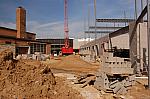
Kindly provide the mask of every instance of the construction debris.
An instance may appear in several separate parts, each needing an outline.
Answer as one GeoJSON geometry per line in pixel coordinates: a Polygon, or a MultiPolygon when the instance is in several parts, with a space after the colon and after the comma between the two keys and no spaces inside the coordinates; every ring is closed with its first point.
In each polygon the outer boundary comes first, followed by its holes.
{"type": "MultiPolygon", "coordinates": [[[[139,85],[139,83],[133,83],[132,82],[133,86],[125,87],[127,91],[127,93],[122,95],[117,94],[113,93],[113,92],[112,88],[109,92],[107,89],[107,92],[103,90],[98,90],[95,88],[94,87],[96,86],[93,86],[96,80],[99,73],[99,71],[97,75],[96,72],[98,69],[99,65],[95,66],[95,63],[94,65],[90,63],[90,64],[80,59],[78,55],[74,56],[75,55],[70,55],[72,56],[61,57],[61,60],[57,60],[53,59],[49,61],[47,62],[49,63],[42,62],[44,63],[51,66],[53,68],[52,70],[55,74],[53,75],[58,76],[62,78],[64,77],[66,78],[66,82],[69,82],[72,87],[78,90],[82,95],[88,97],[85,99],[120,99],[124,97],[126,98],[124,99],[140,99],[137,97],[144,98],[142,97],[149,99],[149,91],[145,89],[143,85],[139,85]],[[88,78],[92,78],[90,77],[96,77],[95,79],[85,86],[83,87],[81,86],[85,84],[88,78]],[[92,91],[95,90],[94,92],[92,91]],[[98,93],[98,98],[97,96],[98,93]],[[145,95],[142,95],[143,94],[145,95]],[[136,97],[138,98],[135,98],[136,97]]],[[[116,80],[113,80],[111,84],[113,87],[113,84],[117,83],[121,83],[124,81],[120,82],[117,82],[120,81],[121,80],[117,79],[116,80]]],[[[144,78],[143,80],[145,81],[144,78]]],[[[119,76],[118,78],[120,78],[119,76]]],[[[125,78],[124,80],[126,80],[125,78]]],[[[120,91],[121,93],[121,90],[120,91]]]]}
{"type": "Polygon", "coordinates": [[[91,74],[86,74],[88,75],[84,75],[79,77],[75,80],[74,81],[75,84],[81,84],[81,88],[82,88],[88,85],[92,82],[94,82],[96,77],[95,76],[91,74]]]}
{"type": "Polygon", "coordinates": [[[25,54],[19,55],[15,58],[18,60],[23,59],[31,59],[41,61],[46,61],[46,59],[50,59],[50,55],[43,54],[38,52],[35,52],[35,54],[25,54]]]}
{"type": "Polygon", "coordinates": [[[125,58],[113,57],[112,53],[106,52],[105,51],[105,56],[101,57],[101,60],[100,65],[102,66],[101,70],[97,73],[96,78],[96,82],[95,80],[94,86],[99,90],[103,90],[107,92],[112,92],[116,94],[126,94],[128,90],[128,87],[130,87],[134,85],[135,81],[135,75],[133,75],[133,69],[132,69],[129,61],[125,61],[125,58]]]}

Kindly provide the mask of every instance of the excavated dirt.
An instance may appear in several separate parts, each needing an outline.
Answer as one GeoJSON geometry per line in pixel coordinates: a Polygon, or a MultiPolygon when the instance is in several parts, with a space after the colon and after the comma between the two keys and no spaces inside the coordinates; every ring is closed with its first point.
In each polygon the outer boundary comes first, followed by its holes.
{"type": "Polygon", "coordinates": [[[43,62],[43,63],[48,65],[54,70],[58,70],[66,72],[70,72],[83,73],[96,73],[99,67],[99,63],[90,63],[86,62],[81,59],[80,59],[79,55],[72,55],[64,57],[60,57],[57,59],[52,59],[49,61],[43,62]]]}
{"type": "Polygon", "coordinates": [[[0,54],[0,99],[46,99],[44,98],[52,99],[82,99],[78,92],[77,92],[66,85],[65,84],[63,78],[55,78],[49,67],[40,63],[39,61],[23,60],[18,60],[20,61],[14,60],[13,59],[13,55],[11,51],[8,50],[1,53],[0,54]]]}

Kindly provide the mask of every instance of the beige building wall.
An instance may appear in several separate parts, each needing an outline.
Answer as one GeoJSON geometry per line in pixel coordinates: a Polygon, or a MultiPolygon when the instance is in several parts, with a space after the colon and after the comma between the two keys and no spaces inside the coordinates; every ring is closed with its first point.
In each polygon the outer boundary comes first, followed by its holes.
{"type": "Polygon", "coordinates": [[[126,34],[121,35],[111,38],[112,46],[112,47],[116,47],[115,46],[119,49],[129,49],[129,34],[128,33],[126,34]]]}

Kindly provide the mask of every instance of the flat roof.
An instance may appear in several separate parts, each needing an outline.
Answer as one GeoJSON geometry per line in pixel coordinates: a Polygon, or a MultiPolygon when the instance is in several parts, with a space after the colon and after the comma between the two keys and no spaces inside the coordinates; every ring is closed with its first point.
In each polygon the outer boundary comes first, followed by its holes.
{"type": "Polygon", "coordinates": [[[21,41],[25,41],[34,42],[44,43],[51,44],[48,42],[39,41],[35,40],[31,40],[22,38],[18,38],[10,36],[8,36],[0,35],[0,38],[4,38],[5,40],[5,38],[10,39],[21,41]]]}
{"type": "MultiPolygon", "coordinates": [[[[48,38],[44,39],[40,38],[40,39],[37,38],[36,40],[66,40],[61,38],[60,39],[58,38],[55,39],[55,38],[46,39],[48,38]]],[[[71,38],[72,39],[69,38],[69,40],[75,40],[71,38]]]]}
{"type": "MultiPolygon", "coordinates": [[[[13,31],[17,31],[18,30],[14,29],[9,28],[0,26],[1,29],[5,29],[13,31]]],[[[36,35],[36,34],[31,32],[27,32],[25,33],[36,35]]]]}

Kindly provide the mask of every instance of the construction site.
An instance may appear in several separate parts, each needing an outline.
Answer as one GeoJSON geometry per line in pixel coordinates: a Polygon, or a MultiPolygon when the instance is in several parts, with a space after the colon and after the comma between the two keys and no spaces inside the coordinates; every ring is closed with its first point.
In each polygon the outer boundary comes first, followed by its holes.
{"type": "MultiPolygon", "coordinates": [[[[29,6],[29,1],[21,1],[15,2],[7,0],[2,0],[0,6],[2,13],[0,19],[0,99],[150,99],[150,0],[129,0],[131,7],[125,5],[125,8],[129,9],[133,8],[131,12],[134,17],[128,17],[125,11],[123,12],[124,17],[118,18],[119,14],[111,18],[111,16],[99,17],[106,11],[100,12],[98,8],[105,2],[109,6],[113,5],[114,9],[118,6],[121,7],[118,11],[123,9],[123,3],[114,3],[110,0],[61,0],[63,1],[55,0],[56,1],[47,0],[52,3],[54,3],[55,9],[51,7],[52,15],[59,18],[55,13],[58,8],[55,4],[60,4],[60,6],[63,22],[56,22],[40,25],[48,15],[43,17],[41,13],[45,13],[48,8],[38,12],[41,15],[36,16],[37,13],[29,10],[36,9],[36,4],[43,5],[41,4],[47,5],[46,0],[41,1],[39,0],[35,1],[35,6],[29,6]],[[79,13],[82,18],[81,22],[75,27],[76,25],[70,26],[73,21],[69,21],[72,13],[73,17],[73,7],[77,1],[83,3],[80,5],[83,10],[79,13]],[[51,26],[45,29],[49,31],[48,32],[56,29],[61,31],[61,33],[54,37],[52,36],[58,33],[51,33],[52,37],[43,33],[39,36],[41,30],[50,25],[51,26]],[[78,38],[73,37],[70,32],[73,28],[77,31],[78,27],[80,27],[82,31],[82,36],[78,36],[78,38]],[[28,20],[33,18],[35,20],[41,17],[39,26],[32,24],[28,20]],[[16,21],[14,24],[16,28],[11,28],[10,21],[15,19],[8,17],[12,13],[14,14],[16,21]],[[15,6],[10,6],[9,10],[16,11],[11,13],[7,10],[3,8],[7,3],[15,6]],[[7,19],[9,27],[4,24],[7,19]],[[35,16],[31,16],[31,12],[35,14],[35,16]],[[57,25],[61,24],[62,29],[57,25]],[[63,34],[63,38],[59,37],[63,34]],[[28,32],[33,29],[33,32],[28,32]],[[35,26],[41,29],[35,28],[35,26]]],[[[126,2],[124,1],[116,0],[113,2],[126,2]]],[[[75,9],[80,8],[76,6],[75,9]]],[[[113,12],[107,11],[111,13],[113,12]]]]}

